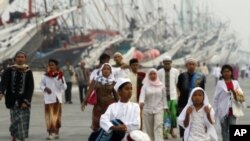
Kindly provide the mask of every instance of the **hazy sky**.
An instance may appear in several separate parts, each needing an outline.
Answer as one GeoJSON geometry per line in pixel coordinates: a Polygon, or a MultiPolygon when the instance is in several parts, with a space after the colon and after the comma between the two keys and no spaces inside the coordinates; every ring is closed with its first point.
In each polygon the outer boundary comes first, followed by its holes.
{"type": "Polygon", "coordinates": [[[242,37],[243,41],[242,47],[247,50],[250,51],[249,40],[250,36],[250,0],[212,0],[211,3],[212,7],[213,5],[213,10],[214,10],[216,14],[220,15],[222,17],[227,18],[231,20],[231,22],[230,26],[238,32],[239,32],[240,36],[242,37]]]}

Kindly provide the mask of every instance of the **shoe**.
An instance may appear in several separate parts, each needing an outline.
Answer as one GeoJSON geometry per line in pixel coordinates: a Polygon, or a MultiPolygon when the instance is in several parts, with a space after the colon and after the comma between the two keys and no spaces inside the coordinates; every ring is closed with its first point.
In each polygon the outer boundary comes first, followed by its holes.
{"type": "Polygon", "coordinates": [[[51,140],[55,139],[55,137],[52,133],[52,135],[50,135],[45,139],[47,140],[51,140]]]}
{"type": "Polygon", "coordinates": [[[60,138],[58,134],[55,134],[55,139],[59,139],[60,138]]]}
{"type": "Polygon", "coordinates": [[[70,100],[69,104],[73,104],[72,100],[71,102],[70,100]]]}
{"type": "Polygon", "coordinates": [[[177,138],[176,132],[176,128],[174,128],[171,130],[171,134],[172,138],[177,138]]]}
{"type": "Polygon", "coordinates": [[[171,134],[172,138],[177,138],[177,135],[175,134],[171,134]]]}

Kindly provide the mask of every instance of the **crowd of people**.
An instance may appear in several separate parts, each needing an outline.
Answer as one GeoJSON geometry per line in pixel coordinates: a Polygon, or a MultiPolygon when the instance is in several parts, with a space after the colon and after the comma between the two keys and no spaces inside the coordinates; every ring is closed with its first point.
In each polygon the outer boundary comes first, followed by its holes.
{"type": "MultiPolygon", "coordinates": [[[[234,78],[234,69],[231,65],[216,66],[211,73],[215,76],[216,86],[213,104],[210,104],[205,88],[208,69],[204,63],[201,68],[195,58],[186,58],[185,65],[186,70],[182,72],[172,66],[172,58],[166,55],[162,62],[163,67],[158,70],[154,68],[150,68],[145,72],[139,71],[140,65],[139,61],[134,58],[130,60],[128,64],[123,61],[123,57],[121,53],[117,52],[114,56],[115,65],[109,64],[110,56],[106,54],[102,54],[99,59],[99,64],[92,72],[85,66],[85,62],[81,61],[76,69],[68,62],[60,69],[59,62],[55,59],[49,59],[46,70],[42,77],[40,84],[40,88],[44,95],[45,118],[48,135],[47,140],[59,139],[61,123],[63,96],[65,92],[65,104],[72,104],[71,94],[72,82],[72,77],[75,76],[79,89],[79,96],[82,111],[84,111],[87,105],[93,105],[91,128],[92,132],[89,137],[89,141],[163,141],[169,138],[177,138],[177,128],[179,128],[180,137],[185,141],[203,141],[218,140],[217,134],[215,128],[215,123],[220,123],[221,127],[221,132],[223,141],[229,141],[229,126],[236,123],[236,119],[243,115],[242,109],[244,108],[244,95],[239,83],[234,78]]],[[[10,111],[10,131],[13,141],[19,140],[24,141],[28,136],[30,116],[30,109],[34,88],[34,80],[32,72],[26,62],[26,56],[25,52],[20,51],[15,54],[15,63],[4,70],[1,78],[0,93],[0,101],[4,96],[6,106],[10,111]]]]}

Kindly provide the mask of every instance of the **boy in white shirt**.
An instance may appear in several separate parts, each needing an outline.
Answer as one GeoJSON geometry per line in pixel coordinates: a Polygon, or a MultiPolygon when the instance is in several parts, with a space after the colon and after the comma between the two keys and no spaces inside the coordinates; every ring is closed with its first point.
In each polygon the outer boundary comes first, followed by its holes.
{"type": "Polygon", "coordinates": [[[120,141],[124,138],[125,134],[131,132],[131,131],[140,129],[140,109],[138,104],[129,102],[130,97],[131,99],[132,91],[132,85],[129,79],[119,78],[114,88],[119,95],[120,96],[120,100],[116,103],[111,104],[103,115],[101,116],[100,121],[100,127],[103,129],[100,129],[98,134],[96,140],[101,140],[120,141]]]}

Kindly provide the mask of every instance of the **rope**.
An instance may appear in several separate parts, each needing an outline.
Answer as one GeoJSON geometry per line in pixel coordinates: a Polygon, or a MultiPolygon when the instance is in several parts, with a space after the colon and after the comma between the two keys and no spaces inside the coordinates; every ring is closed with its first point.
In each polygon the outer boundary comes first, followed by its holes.
{"type": "Polygon", "coordinates": [[[95,0],[93,0],[95,6],[100,17],[106,28],[108,28],[107,24],[106,24],[104,19],[101,14],[101,12],[96,3],[95,0]]]}

